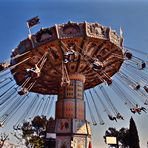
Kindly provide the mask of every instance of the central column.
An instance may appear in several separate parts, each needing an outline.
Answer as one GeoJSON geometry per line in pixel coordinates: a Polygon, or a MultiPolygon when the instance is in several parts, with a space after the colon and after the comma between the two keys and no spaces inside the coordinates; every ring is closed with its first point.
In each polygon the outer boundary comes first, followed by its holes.
{"type": "Polygon", "coordinates": [[[59,90],[59,94],[58,99],[56,103],[56,132],[56,148],[88,148],[91,143],[91,132],[89,123],[86,121],[84,95],[83,96],[84,90],[85,76],[80,74],[71,74],[73,75],[69,75],[70,83],[70,85],[64,87],[60,87],[59,90]]]}

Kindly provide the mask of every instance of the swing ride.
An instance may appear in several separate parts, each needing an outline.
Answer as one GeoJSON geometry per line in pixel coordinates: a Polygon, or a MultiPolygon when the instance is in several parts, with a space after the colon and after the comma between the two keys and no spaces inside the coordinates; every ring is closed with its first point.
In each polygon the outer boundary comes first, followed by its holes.
{"type": "Polygon", "coordinates": [[[20,123],[32,115],[38,114],[41,109],[43,114],[47,115],[50,111],[54,102],[55,95],[57,97],[55,115],[56,120],[55,124],[56,144],[58,148],[65,142],[68,148],[73,141],[78,141],[85,147],[91,144],[91,132],[90,124],[86,119],[86,112],[85,101],[87,105],[93,125],[97,125],[93,111],[89,101],[92,101],[95,111],[101,125],[105,124],[95,100],[98,100],[110,120],[113,121],[124,120],[124,118],[118,110],[113,101],[108,91],[109,90],[116,94],[118,97],[129,109],[133,113],[141,114],[143,112],[147,112],[145,105],[148,105],[148,85],[147,62],[133,55],[132,50],[124,47],[122,33],[119,35],[109,27],[105,27],[97,23],[90,23],[86,22],[80,23],[69,22],[66,24],[56,25],[49,28],[42,28],[40,31],[24,40],[12,51],[10,63],[5,62],[0,64],[0,90],[6,87],[0,96],[0,112],[4,113],[0,117],[1,125],[8,123],[18,110],[30,99],[31,100],[23,114],[14,127],[15,129],[19,129],[20,123]],[[144,106],[139,106],[132,94],[136,95],[144,106]],[[30,94],[34,94],[33,98],[30,94]],[[126,93],[125,87],[128,91],[126,93]]]}

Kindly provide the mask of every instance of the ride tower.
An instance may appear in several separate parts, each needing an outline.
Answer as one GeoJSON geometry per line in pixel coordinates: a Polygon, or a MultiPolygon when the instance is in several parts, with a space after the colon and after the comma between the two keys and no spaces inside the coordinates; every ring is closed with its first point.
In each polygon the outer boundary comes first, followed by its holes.
{"type": "Polygon", "coordinates": [[[84,98],[83,92],[84,90],[85,76],[81,74],[73,74],[69,76],[69,85],[60,87],[59,90],[58,100],[56,104],[56,133],[57,137],[56,138],[56,142],[57,148],[64,146],[68,147],[79,148],[88,148],[91,144],[91,130],[89,122],[86,119],[86,114],[84,98]]]}

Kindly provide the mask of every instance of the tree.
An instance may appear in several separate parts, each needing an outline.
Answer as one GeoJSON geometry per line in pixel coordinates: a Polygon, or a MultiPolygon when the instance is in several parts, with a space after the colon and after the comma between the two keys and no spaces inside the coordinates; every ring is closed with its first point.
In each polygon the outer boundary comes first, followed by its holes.
{"type": "Polygon", "coordinates": [[[129,139],[128,141],[129,135],[129,129],[125,128],[121,128],[118,132],[118,130],[115,129],[117,128],[113,128],[112,127],[108,128],[108,129],[105,133],[104,140],[105,138],[105,143],[106,141],[106,136],[116,137],[118,141],[122,144],[122,146],[126,147],[129,146],[129,139]]]}
{"type": "Polygon", "coordinates": [[[3,147],[6,140],[8,140],[8,135],[5,133],[1,133],[0,142],[0,148],[2,148],[3,147]]]}
{"type": "Polygon", "coordinates": [[[28,122],[27,121],[23,123],[22,127],[20,128],[22,131],[22,138],[25,139],[25,144],[27,147],[40,148],[46,148],[50,147],[51,148],[55,148],[55,139],[53,138],[47,138],[46,135],[48,132],[50,133],[54,132],[54,129],[53,124],[55,127],[55,121],[51,116],[48,121],[45,115],[44,117],[43,115],[41,116],[35,116],[32,121],[28,122]],[[48,128],[52,128],[52,132],[51,129],[48,128]]]}
{"type": "Polygon", "coordinates": [[[118,137],[119,131],[115,129],[117,128],[115,128],[109,127],[107,131],[105,132],[105,136],[109,136],[118,137]]]}
{"type": "Polygon", "coordinates": [[[35,148],[39,148],[37,147],[44,148],[45,146],[45,142],[46,130],[47,120],[45,116],[37,116],[30,122],[32,123],[28,122],[24,122],[21,129],[23,134],[22,136],[25,140],[26,142],[26,146],[29,147],[29,145],[33,146],[35,148]]]}
{"type": "Polygon", "coordinates": [[[120,143],[123,145],[121,146],[128,147],[129,145],[129,129],[125,128],[121,128],[119,131],[119,138],[118,136],[120,143]]]}
{"type": "Polygon", "coordinates": [[[132,148],[140,148],[139,143],[139,138],[137,128],[135,123],[132,117],[131,117],[130,121],[129,134],[129,147],[132,148]]]}
{"type": "MultiPolygon", "coordinates": [[[[106,137],[116,137],[118,141],[119,139],[118,140],[119,133],[118,129],[117,131],[116,128],[113,128],[112,127],[108,128],[108,129],[105,133],[104,140],[105,138],[105,143],[106,141],[106,137]]],[[[115,145],[111,145],[109,146],[113,146],[115,145]]]]}

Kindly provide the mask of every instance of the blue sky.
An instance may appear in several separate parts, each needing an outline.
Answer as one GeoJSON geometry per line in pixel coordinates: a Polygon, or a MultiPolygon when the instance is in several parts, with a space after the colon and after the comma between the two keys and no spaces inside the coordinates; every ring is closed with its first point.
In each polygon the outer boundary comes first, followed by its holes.
{"type": "MultiPolygon", "coordinates": [[[[0,62],[6,59],[8,60],[11,54],[11,50],[17,46],[21,40],[27,37],[28,31],[26,25],[26,20],[34,16],[38,15],[41,19],[41,23],[37,26],[32,29],[32,32],[36,32],[38,30],[42,27],[46,27],[51,26],[55,24],[68,22],[69,20],[79,22],[87,21],[90,22],[98,22],[105,26],[110,26],[119,32],[120,25],[123,29],[124,33],[124,42],[125,46],[132,47],[144,52],[148,53],[148,18],[147,20],[148,12],[147,10],[148,6],[148,0],[85,0],[81,0],[81,2],[72,0],[63,0],[65,1],[57,0],[0,0],[0,37],[0,62]]],[[[106,129],[110,126],[120,128],[123,126],[128,128],[129,120],[131,115],[129,111],[123,105],[118,102],[117,106],[121,106],[121,112],[123,112],[126,120],[118,123],[114,123],[109,121],[105,116],[105,126],[101,126],[93,127],[93,136],[94,148],[105,148],[103,137],[106,129]]],[[[148,123],[147,114],[140,115],[135,115],[133,116],[136,122],[139,132],[141,143],[141,148],[146,147],[146,143],[148,135],[148,126],[147,128],[148,123]]],[[[141,58],[146,58],[139,54],[141,58]]]]}

